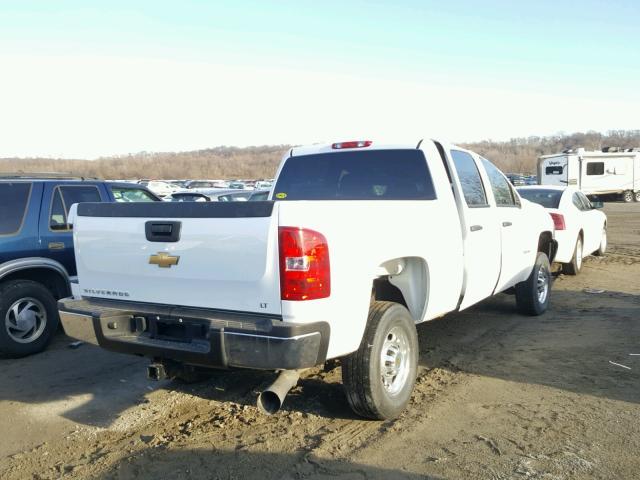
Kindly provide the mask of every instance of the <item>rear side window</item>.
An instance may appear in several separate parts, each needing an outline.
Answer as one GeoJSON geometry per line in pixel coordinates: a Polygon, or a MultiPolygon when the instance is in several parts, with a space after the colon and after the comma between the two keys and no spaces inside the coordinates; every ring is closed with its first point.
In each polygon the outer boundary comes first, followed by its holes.
{"type": "Polygon", "coordinates": [[[499,169],[486,159],[482,158],[482,162],[488,175],[489,179],[496,203],[497,207],[512,206],[516,206],[516,201],[509,182],[499,169]]]}
{"type": "Polygon", "coordinates": [[[432,181],[423,152],[419,150],[391,150],[348,151],[335,153],[295,156],[286,160],[274,190],[274,199],[279,200],[432,200],[436,198],[432,181]]]}
{"type": "Polygon", "coordinates": [[[587,169],[586,174],[589,175],[604,175],[604,162],[590,162],[588,163],[587,164],[587,169]]]}
{"type": "Polygon", "coordinates": [[[466,202],[469,207],[477,207],[488,206],[485,190],[475,161],[471,155],[465,152],[452,149],[451,154],[461,185],[466,202]]]}
{"type": "Polygon", "coordinates": [[[517,189],[520,196],[534,203],[536,203],[546,208],[557,209],[559,206],[563,190],[545,189],[517,189]]]}
{"type": "Polygon", "coordinates": [[[142,189],[130,188],[111,187],[112,192],[114,196],[115,201],[119,203],[130,202],[152,202],[157,200],[150,193],[142,189]]]}
{"type": "Polygon", "coordinates": [[[21,229],[24,219],[32,186],[32,184],[20,182],[14,183],[3,183],[0,183],[0,235],[10,235],[17,234],[21,229]]]}
{"type": "Polygon", "coordinates": [[[67,222],[67,217],[70,206],[76,203],[95,202],[100,202],[101,200],[97,186],[59,186],[54,189],[51,207],[50,218],[50,229],[56,231],[64,231],[69,229],[67,222]]]}

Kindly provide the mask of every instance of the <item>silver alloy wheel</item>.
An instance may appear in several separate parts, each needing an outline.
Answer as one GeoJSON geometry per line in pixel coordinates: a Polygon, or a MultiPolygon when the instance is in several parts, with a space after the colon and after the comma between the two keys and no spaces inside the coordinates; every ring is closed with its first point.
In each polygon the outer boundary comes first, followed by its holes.
{"type": "Polygon", "coordinates": [[[33,342],[39,338],[45,329],[47,321],[47,316],[45,308],[41,301],[31,297],[25,297],[14,302],[8,310],[5,316],[5,328],[10,338],[15,342],[24,344],[33,342]]]}
{"type": "Polygon", "coordinates": [[[576,258],[576,262],[577,270],[580,270],[582,265],[583,255],[583,250],[582,239],[579,237],[577,241],[575,254],[576,258]]]}
{"type": "Polygon", "coordinates": [[[410,363],[411,353],[408,339],[405,332],[402,328],[395,326],[387,334],[381,352],[380,364],[382,381],[384,389],[391,395],[397,395],[404,387],[411,368],[410,363]]]}
{"type": "Polygon", "coordinates": [[[623,193],[623,200],[628,203],[632,202],[634,199],[634,192],[630,190],[628,190],[623,193]]]}
{"type": "Polygon", "coordinates": [[[542,267],[538,270],[537,279],[537,286],[536,284],[538,301],[540,304],[544,304],[548,295],[549,289],[549,274],[546,268],[542,267]]]}

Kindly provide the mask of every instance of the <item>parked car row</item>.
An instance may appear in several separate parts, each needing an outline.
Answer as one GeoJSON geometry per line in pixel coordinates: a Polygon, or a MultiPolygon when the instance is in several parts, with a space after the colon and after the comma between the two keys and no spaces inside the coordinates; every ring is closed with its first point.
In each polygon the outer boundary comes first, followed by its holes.
{"type": "Polygon", "coordinates": [[[237,190],[267,190],[272,186],[273,180],[178,180],[154,180],[140,179],[142,180],[133,181],[146,186],[157,195],[161,197],[167,197],[184,190],[222,189],[237,190]]]}

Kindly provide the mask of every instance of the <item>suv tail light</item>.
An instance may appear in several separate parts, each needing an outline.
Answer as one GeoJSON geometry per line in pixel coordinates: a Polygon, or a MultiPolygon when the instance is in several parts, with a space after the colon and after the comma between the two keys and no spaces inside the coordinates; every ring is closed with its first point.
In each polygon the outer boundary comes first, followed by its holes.
{"type": "Polygon", "coordinates": [[[368,147],[373,143],[369,139],[364,141],[351,141],[335,143],[332,144],[332,149],[338,149],[359,148],[368,147]]]}
{"type": "Polygon", "coordinates": [[[553,220],[554,224],[556,230],[565,230],[565,222],[564,217],[562,214],[554,213],[550,213],[551,216],[553,220]]]}
{"type": "Polygon", "coordinates": [[[312,230],[295,227],[279,227],[280,282],[281,286],[281,299],[297,301],[317,299],[329,297],[330,293],[330,266],[328,246],[326,239],[322,234],[312,230]]]}

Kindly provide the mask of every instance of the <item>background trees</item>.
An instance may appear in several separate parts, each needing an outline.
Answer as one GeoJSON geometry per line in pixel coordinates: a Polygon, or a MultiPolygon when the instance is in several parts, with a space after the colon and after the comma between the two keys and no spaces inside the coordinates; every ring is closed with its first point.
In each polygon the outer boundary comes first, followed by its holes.
{"type": "MultiPolygon", "coordinates": [[[[122,156],[107,157],[94,160],[77,160],[34,158],[12,158],[0,159],[0,172],[63,172],[83,176],[95,176],[107,179],[146,178],[157,179],[238,178],[270,178],[274,176],[278,164],[289,145],[243,147],[222,147],[186,152],[149,153],[145,152],[122,156]]],[[[496,141],[488,140],[460,145],[475,151],[491,160],[505,172],[526,173],[535,173],[537,157],[544,154],[557,153],[569,148],[583,147],[588,150],[599,150],[606,146],[629,148],[640,147],[640,130],[616,130],[605,133],[593,132],[554,135],[545,137],[514,138],[507,141],[496,141]]]]}

